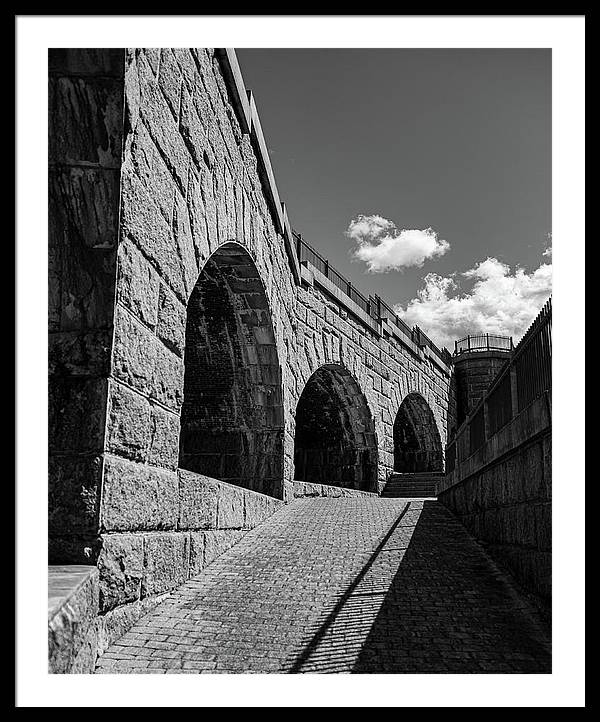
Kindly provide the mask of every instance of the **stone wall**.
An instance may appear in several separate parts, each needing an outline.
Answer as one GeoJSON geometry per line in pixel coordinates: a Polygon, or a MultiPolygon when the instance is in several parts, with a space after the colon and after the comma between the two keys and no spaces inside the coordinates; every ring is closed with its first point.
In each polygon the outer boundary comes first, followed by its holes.
{"type": "Polygon", "coordinates": [[[124,54],[121,50],[49,50],[49,167],[48,171],[49,215],[48,241],[49,285],[49,505],[50,562],[90,563],[97,550],[98,516],[105,438],[107,389],[110,375],[119,220],[120,171],[123,132],[124,54]]]}
{"type": "MultiPolygon", "coordinates": [[[[86,341],[81,351],[62,354],[84,377],[75,404],[53,404],[61,423],[50,439],[54,456],[74,452],[69,467],[51,468],[52,549],[57,562],[79,562],[83,556],[100,569],[100,608],[105,629],[121,629],[162,595],[202,568],[215,555],[279,507],[294,476],[295,417],[298,401],[310,377],[324,365],[348,381],[339,409],[358,453],[353,482],[368,479],[372,492],[383,486],[394,465],[393,425],[404,397],[417,393],[429,407],[435,432],[444,441],[454,412],[448,365],[383,320],[369,319],[307,267],[298,268],[285,211],[279,201],[253,100],[246,98],[211,48],[92,51],[112,94],[92,112],[80,113],[74,138],[99,136],[111,151],[109,169],[105,154],[96,159],[92,170],[112,178],[111,194],[97,181],[92,196],[111,199],[96,209],[106,233],[92,245],[104,260],[95,266],[100,278],[82,291],[78,309],[96,297],[94,321],[77,326],[75,337],[86,341]],[[90,338],[100,345],[102,354],[89,353],[90,338]],[[95,131],[97,124],[110,119],[110,131],[95,131]],[[82,439],[81,444],[61,446],[62,439],[82,439]],[[95,379],[88,394],[87,377],[95,379]]],[[[51,218],[71,205],[80,209],[78,190],[68,191],[51,209],[51,218]]],[[[52,393],[60,393],[65,360],[51,382],[52,393]]],[[[84,257],[68,251],[69,264],[91,268],[84,257]]],[[[64,275],[54,273],[51,266],[51,293],[56,294],[64,275]]],[[[58,236],[50,233],[51,255],[58,236]]],[[[50,128],[58,139],[64,131],[50,128]]],[[[54,321],[53,332],[64,333],[54,321]]]]}
{"type": "Polygon", "coordinates": [[[377,481],[380,489],[394,469],[394,424],[403,401],[411,394],[415,394],[429,407],[433,424],[441,446],[446,442],[449,422],[454,423],[454,402],[451,386],[451,369],[433,359],[386,324],[381,324],[375,329],[361,322],[360,318],[347,310],[348,302],[324,292],[314,279],[317,272],[312,269],[302,277],[308,280],[297,290],[298,302],[296,310],[296,357],[298,372],[293,378],[293,385],[290,390],[296,400],[311,376],[319,368],[328,364],[347,371],[356,383],[373,418],[377,452],[377,481]]]}
{"type": "Polygon", "coordinates": [[[513,574],[522,585],[549,605],[551,594],[551,421],[550,397],[547,393],[537,399],[489,439],[472,455],[465,454],[454,470],[443,478],[438,489],[438,499],[452,510],[476,539],[482,542],[493,556],[513,574]]]}
{"type": "Polygon", "coordinates": [[[377,493],[345,488],[338,486],[307,482],[298,481],[286,482],[286,499],[291,502],[293,499],[306,498],[325,497],[332,498],[377,497],[377,493]]]}

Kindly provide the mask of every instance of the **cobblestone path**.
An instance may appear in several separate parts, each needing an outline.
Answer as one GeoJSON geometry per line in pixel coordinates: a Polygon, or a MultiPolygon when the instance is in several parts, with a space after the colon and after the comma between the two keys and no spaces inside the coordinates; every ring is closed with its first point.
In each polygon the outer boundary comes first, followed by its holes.
{"type": "Polygon", "coordinates": [[[551,672],[549,635],[525,602],[450,512],[435,501],[370,498],[322,499],[299,500],[282,509],[142,619],[99,659],[98,673],[198,673],[285,672],[424,673],[551,672]]]}

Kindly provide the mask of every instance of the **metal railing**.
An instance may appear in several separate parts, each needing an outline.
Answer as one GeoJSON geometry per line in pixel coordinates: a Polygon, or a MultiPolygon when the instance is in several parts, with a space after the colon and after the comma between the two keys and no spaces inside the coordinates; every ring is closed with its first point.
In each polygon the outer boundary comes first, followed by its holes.
{"type": "Polygon", "coordinates": [[[549,299],[507,360],[477,406],[457,431],[446,447],[446,458],[452,459],[452,468],[479,449],[483,444],[544,393],[551,392],[552,380],[551,357],[552,353],[551,334],[552,306],[549,299]]]}
{"type": "Polygon", "coordinates": [[[512,361],[515,367],[518,405],[519,412],[530,404],[534,399],[546,390],[551,389],[552,377],[551,361],[552,349],[551,298],[543,308],[515,349],[512,361]]]}
{"type": "Polygon", "coordinates": [[[297,255],[300,263],[308,262],[353,301],[360,308],[368,315],[377,321],[386,318],[400,330],[416,345],[421,348],[427,346],[448,366],[451,362],[451,353],[445,348],[441,349],[416,325],[411,329],[395,312],[392,307],[376,295],[367,297],[355,288],[352,283],[338,272],[325,258],[303,239],[301,235],[294,232],[297,255]]]}
{"type": "Polygon", "coordinates": [[[488,399],[487,404],[489,431],[490,437],[506,425],[512,419],[512,392],[511,377],[510,373],[506,373],[490,393],[488,399]]]}
{"type": "Polygon", "coordinates": [[[455,346],[454,355],[467,351],[499,350],[500,351],[512,351],[514,347],[512,337],[503,336],[488,334],[482,334],[478,335],[469,335],[455,342],[455,346]]]}

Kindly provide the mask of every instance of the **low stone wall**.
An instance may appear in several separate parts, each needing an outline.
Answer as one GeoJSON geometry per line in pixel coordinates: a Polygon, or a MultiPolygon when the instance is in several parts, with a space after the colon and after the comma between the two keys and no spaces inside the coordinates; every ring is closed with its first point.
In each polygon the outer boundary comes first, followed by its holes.
{"type": "Polygon", "coordinates": [[[157,500],[157,516],[154,530],[134,529],[135,507],[124,503],[118,504],[124,516],[122,527],[129,530],[102,534],[97,567],[61,566],[67,576],[75,570],[86,569],[87,574],[58,606],[49,611],[49,646],[50,672],[92,673],[97,658],[141,617],[165,599],[171,591],[199,573],[219,556],[241,540],[244,535],[285,505],[283,501],[198,474],[179,469],[176,502],[179,511],[176,525],[161,528],[160,511],[173,502],[167,498],[157,500]],[[127,517],[128,508],[134,517],[127,517]]]}
{"type": "Polygon", "coordinates": [[[53,673],[88,673],[93,671],[98,643],[99,625],[97,620],[99,596],[99,575],[96,567],[80,565],[70,566],[50,566],[48,572],[48,672],[53,673]]]}
{"type": "Polygon", "coordinates": [[[351,489],[330,485],[312,483],[300,481],[295,481],[286,483],[286,501],[293,501],[294,499],[310,497],[333,497],[337,498],[342,497],[378,497],[376,493],[351,489]]]}
{"type": "Polygon", "coordinates": [[[477,451],[461,463],[442,480],[437,498],[455,513],[468,530],[479,540],[499,563],[508,568],[524,588],[548,604],[551,593],[551,412],[549,395],[545,394],[537,399],[495,434],[477,451]]]}
{"type": "MultiPolygon", "coordinates": [[[[158,516],[149,530],[143,525],[125,524],[123,530],[103,534],[101,551],[98,560],[100,575],[99,613],[105,614],[122,605],[134,603],[169,591],[199,573],[218,556],[239,541],[245,533],[259,524],[283,506],[283,501],[195,473],[179,469],[175,502],[179,511],[174,525],[161,524],[158,516]]],[[[157,499],[157,511],[174,500],[157,499]]],[[[125,509],[126,505],[121,503],[118,508],[125,509]]]]}

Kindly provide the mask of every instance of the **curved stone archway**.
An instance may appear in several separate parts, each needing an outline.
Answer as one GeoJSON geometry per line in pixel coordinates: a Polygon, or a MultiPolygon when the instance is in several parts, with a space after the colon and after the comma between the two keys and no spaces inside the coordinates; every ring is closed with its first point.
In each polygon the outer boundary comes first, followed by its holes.
{"type": "Polygon", "coordinates": [[[294,450],[294,480],[372,491],[376,490],[378,453],[374,422],[367,401],[358,384],[349,371],[340,365],[328,364],[317,369],[308,380],[299,399],[296,411],[296,426],[294,450]]]}
{"type": "Polygon", "coordinates": [[[394,471],[402,473],[436,472],[443,473],[443,455],[441,439],[433,412],[424,397],[417,393],[410,393],[404,399],[397,413],[393,428],[394,458],[394,471]]]}
{"type": "Polygon", "coordinates": [[[282,397],[282,379],[271,315],[265,289],[256,266],[247,251],[238,244],[231,242],[223,245],[210,257],[201,273],[189,299],[186,326],[184,392],[181,422],[179,467],[268,494],[277,495],[283,482],[283,439],[284,419],[282,397]]]}

